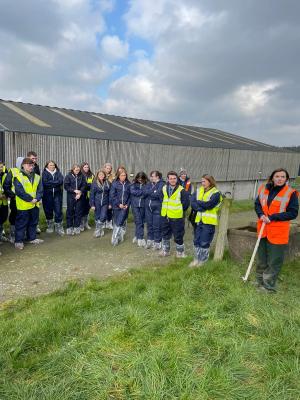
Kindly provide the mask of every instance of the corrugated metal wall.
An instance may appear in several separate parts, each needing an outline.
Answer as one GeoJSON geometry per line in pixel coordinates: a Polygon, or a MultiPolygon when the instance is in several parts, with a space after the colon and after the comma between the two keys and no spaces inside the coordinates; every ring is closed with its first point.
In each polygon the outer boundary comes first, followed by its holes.
{"type": "Polygon", "coordinates": [[[43,167],[47,160],[52,159],[56,161],[64,174],[74,162],[80,163],[84,161],[89,162],[94,172],[105,162],[109,161],[113,163],[114,168],[121,164],[127,167],[128,172],[136,173],[141,170],[148,172],[154,169],[158,169],[165,175],[170,170],[178,171],[182,167],[187,169],[192,181],[198,182],[204,173],[208,173],[214,176],[217,181],[248,181],[267,177],[274,168],[285,167],[290,173],[291,177],[297,176],[299,167],[299,157],[298,153],[270,152],[254,152],[246,150],[242,150],[207,148],[193,148],[168,145],[146,144],[89,139],[82,139],[59,136],[49,136],[25,133],[15,133],[5,132],[5,161],[8,166],[14,165],[17,156],[25,156],[30,149],[38,153],[40,166],[43,167]]]}

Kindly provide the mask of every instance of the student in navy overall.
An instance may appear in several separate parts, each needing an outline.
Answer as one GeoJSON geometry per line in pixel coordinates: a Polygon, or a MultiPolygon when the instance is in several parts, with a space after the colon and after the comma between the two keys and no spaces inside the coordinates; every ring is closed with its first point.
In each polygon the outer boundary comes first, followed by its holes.
{"type": "MultiPolygon", "coordinates": [[[[105,171],[107,180],[110,184],[110,186],[115,179],[115,173],[113,172],[113,168],[111,163],[107,162],[108,163],[105,163],[102,169],[105,171]]],[[[113,230],[113,210],[112,208],[108,208],[107,219],[105,224],[105,228],[112,230],[113,230]]]]}
{"type": "Polygon", "coordinates": [[[144,190],[145,186],[148,182],[148,178],[145,172],[139,172],[136,176],[130,188],[131,200],[131,205],[134,218],[135,226],[135,236],[132,243],[136,243],[140,247],[145,247],[146,243],[144,237],[145,210],[145,194],[144,190]]]}
{"type": "Polygon", "coordinates": [[[19,172],[17,172],[14,178],[13,183],[15,189],[17,212],[15,230],[15,248],[21,250],[24,248],[24,240],[26,235],[28,242],[32,244],[38,244],[43,243],[43,240],[36,238],[36,229],[39,219],[39,203],[42,198],[43,192],[41,177],[34,172],[34,162],[29,158],[24,158],[19,172]]]}
{"type": "Polygon", "coordinates": [[[150,174],[150,183],[147,184],[145,188],[145,213],[147,225],[147,237],[146,248],[150,248],[152,247],[158,251],[161,247],[162,234],[161,229],[161,211],[163,196],[162,189],[165,183],[162,179],[162,174],[158,171],[152,171],[150,174]]]}
{"type": "Polygon", "coordinates": [[[210,247],[212,241],[215,233],[215,228],[218,224],[218,215],[222,200],[222,196],[220,192],[217,188],[215,179],[210,175],[206,174],[202,176],[201,183],[201,187],[194,192],[191,199],[191,208],[197,212],[195,220],[196,225],[194,229],[194,250],[195,254],[194,259],[190,264],[189,267],[198,267],[203,265],[208,260],[210,247]]]}
{"type": "Polygon", "coordinates": [[[81,231],[85,231],[83,230],[86,229],[90,230],[92,228],[89,226],[88,219],[90,207],[90,203],[89,201],[90,195],[90,191],[91,185],[94,179],[94,176],[90,169],[89,163],[85,162],[81,164],[81,172],[85,178],[87,183],[87,189],[85,192],[82,196],[82,215],[80,227],[81,231]]]}
{"type": "Polygon", "coordinates": [[[95,221],[96,229],[95,227],[94,237],[98,238],[104,235],[104,229],[105,223],[107,219],[107,215],[109,204],[109,198],[110,184],[106,178],[106,174],[104,170],[99,170],[96,174],[96,176],[91,186],[90,195],[90,204],[91,208],[95,213],[95,221]]]}
{"type": "Polygon", "coordinates": [[[109,202],[113,209],[113,217],[114,225],[112,237],[112,245],[115,246],[120,242],[124,241],[124,236],[126,232],[126,227],[130,204],[130,184],[126,170],[122,166],[122,168],[119,167],[117,171],[116,178],[114,182],[112,183],[109,198],[109,202]]]}
{"type": "Polygon", "coordinates": [[[67,210],[66,215],[67,229],[66,231],[67,235],[81,234],[80,225],[82,214],[82,198],[85,194],[87,186],[86,180],[80,170],[80,166],[78,164],[74,164],[70,172],[66,176],[64,180],[64,188],[67,192],[67,210]]]}
{"type": "Polygon", "coordinates": [[[62,207],[63,201],[63,184],[64,178],[57,165],[53,160],[47,162],[45,166],[42,174],[43,194],[43,202],[42,202],[46,218],[47,226],[46,233],[53,233],[54,231],[61,236],[64,236],[62,207]]]}
{"type": "Polygon", "coordinates": [[[185,257],[184,249],[184,242],[183,240],[185,231],[184,226],[184,213],[189,206],[189,195],[179,183],[178,175],[174,170],[167,173],[167,183],[163,188],[163,200],[161,212],[162,228],[162,250],[159,255],[164,256],[170,256],[170,240],[173,235],[176,246],[176,257],[181,258],[185,257]]]}
{"type": "Polygon", "coordinates": [[[7,219],[8,215],[8,200],[5,193],[4,188],[4,184],[7,174],[7,170],[4,163],[0,160],[0,241],[2,241],[3,229],[3,225],[7,219]]]}

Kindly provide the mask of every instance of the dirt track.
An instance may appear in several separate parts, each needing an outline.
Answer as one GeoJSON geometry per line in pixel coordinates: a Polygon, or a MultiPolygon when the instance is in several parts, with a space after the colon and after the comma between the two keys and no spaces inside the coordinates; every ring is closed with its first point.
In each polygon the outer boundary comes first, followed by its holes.
{"type": "MultiPolygon", "coordinates": [[[[3,243],[0,248],[2,253],[0,257],[0,302],[25,296],[34,296],[44,293],[48,293],[63,286],[65,282],[76,279],[85,280],[93,277],[103,278],[124,272],[131,268],[147,266],[152,264],[157,266],[169,261],[169,258],[161,260],[156,251],[141,249],[132,243],[134,224],[129,224],[125,242],[115,248],[110,245],[111,231],[106,231],[106,235],[100,239],[93,239],[93,230],[85,232],[78,236],[60,238],[52,234],[41,233],[40,237],[46,240],[41,246],[26,245],[24,251],[16,251],[10,243],[3,243]]],[[[253,211],[231,214],[230,227],[242,226],[255,218],[253,211]]],[[[186,251],[188,255],[192,255],[192,229],[187,226],[185,238],[186,251]]]]}

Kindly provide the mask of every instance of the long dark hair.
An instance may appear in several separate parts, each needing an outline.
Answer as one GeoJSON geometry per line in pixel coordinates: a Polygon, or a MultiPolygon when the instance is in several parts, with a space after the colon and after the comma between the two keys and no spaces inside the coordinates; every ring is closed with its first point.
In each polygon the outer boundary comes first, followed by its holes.
{"type": "Polygon", "coordinates": [[[286,176],[286,183],[289,179],[289,175],[288,171],[284,168],[279,168],[275,170],[271,173],[271,174],[268,179],[268,183],[274,184],[273,183],[273,179],[275,174],[279,172],[285,172],[286,176]]]}
{"type": "Polygon", "coordinates": [[[142,183],[142,184],[146,184],[148,182],[148,178],[145,172],[141,171],[142,172],[138,172],[135,177],[133,181],[133,183],[139,183],[139,179],[141,179],[142,183]]]}
{"type": "Polygon", "coordinates": [[[89,163],[87,162],[83,162],[80,167],[82,174],[88,177],[90,177],[94,175],[91,170],[90,167],[89,163]],[[86,165],[88,165],[89,169],[89,172],[87,173],[85,173],[85,170],[84,172],[83,167],[86,165]]]}

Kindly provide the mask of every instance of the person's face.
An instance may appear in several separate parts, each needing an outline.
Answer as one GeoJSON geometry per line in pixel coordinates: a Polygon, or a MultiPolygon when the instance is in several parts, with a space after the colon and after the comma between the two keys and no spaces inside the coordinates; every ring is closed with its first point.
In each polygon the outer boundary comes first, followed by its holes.
{"type": "Polygon", "coordinates": [[[112,167],[110,165],[106,165],[104,168],[104,169],[107,175],[108,174],[109,175],[112,171],[112,167]]]}
{"type": "Polygon", "coordinates": [[[4,164],[0,164],[0,172],[1,174],[4,170],[4,164]]]}
{"type": "Polygon", "coordinates": [[[32,154],[29,158],[35,163],[37,162],[37,157],[33,155],[32,154]]]}
{"type": "Polygon", "coordinates": [[[105,176],[103,172],[99,172],[98,175],[98,180],[103,181],[105,178],[105,176]]]}
{"type": "Polygon", "coordinates": [[[140,176],[137,180],[140,184],[144,182],[143,181],[141,177],[140,176]]]}
{"type": "Polygon", "coordinates": [[[155,174],[152,174],[150,177],[151,182],[153,183],[157,183],[159,181],[159,177],[155,174]]]}
{"type": "Polygon", "coordinates": [[[34,168],[34,164],[23,164],[23,168],[26,173],[30,173],[32,172],[34,168]]]}
{"type": "Polygon", "coordinates": [[[203,178],[201,179],[201,183],[205,190],[206,189],[210,187],[210,183],[207,179],[203,178]]]}
{"type": "Polygon", "coordinates": [[[184,181],[186,180],[187,176],[186,174],[181,174],[180,177],[181,180],[184,181]]]}
{"type": "Polygon", "coordinates": [[[121,172],[121,174],[119,175],[119,179],[122,183],[123,182],[126,180],[126,173],[125,172],[121,172]]]}
{"type": "Polygon", "coordinates": [[[274,186],[281,186],[285,184],[287,180],[287,177],[285,172],[283,171],[279,171],[281,172],[276,172],[273,177],[273,180],[274,186]]]}
{"type": "Polygon", "coordinates": [[[80,171],[80,169],[78,166],[74,168],[73,173],[76,175],[78,175],[80,171]]]}
{"type": "Polygon", "coordinates": [[[51,171],[54,171],[55,169],[55,164],[51,162],[49,163],[47,168],[51,171]]]}
{"type": "Polygon", "coordinates": [[[90,165],[85,164],[87,165],[82,166],[84,167],[82,168],[85,173],[88,173],[90,169],[89,166],[90,165]]]}
{"type": "Polygon", "coordinates": [[[168,176],[168,180],[169,184],[173,187],[176,186],[177,180],[177,176],[175,175],[170,175],[168,176]]]}

